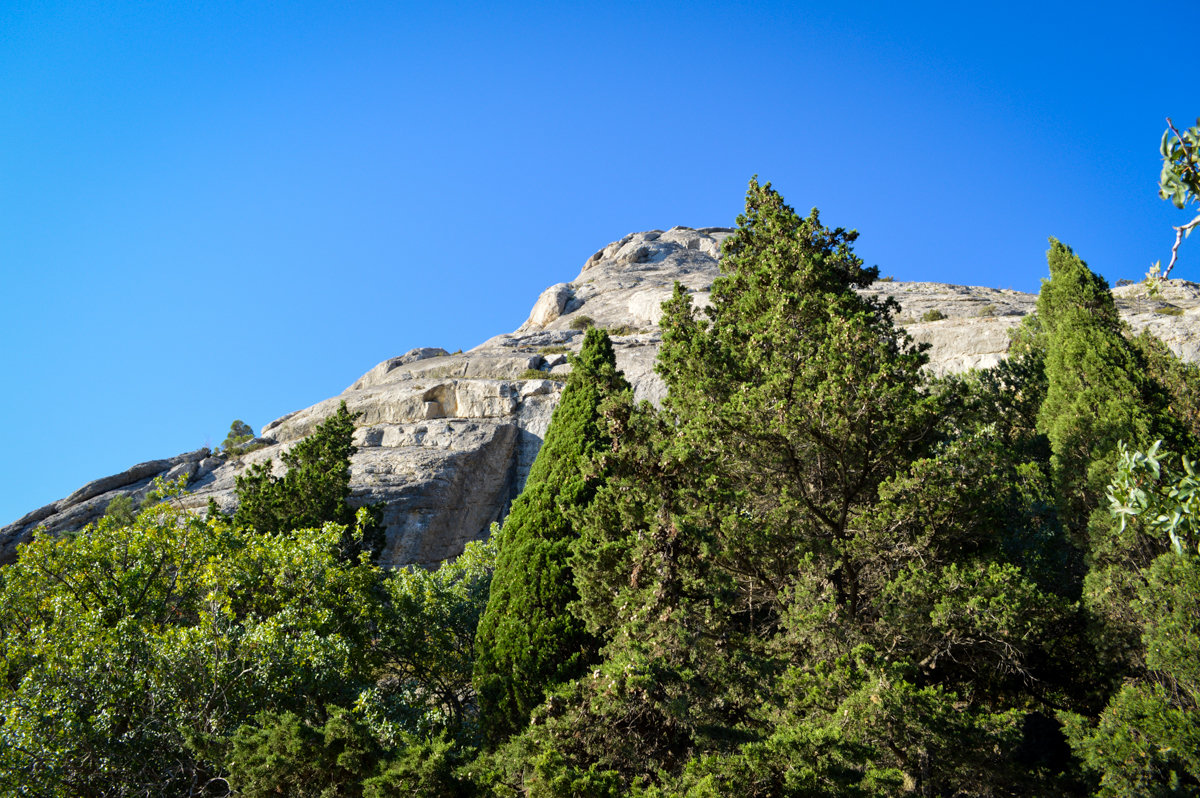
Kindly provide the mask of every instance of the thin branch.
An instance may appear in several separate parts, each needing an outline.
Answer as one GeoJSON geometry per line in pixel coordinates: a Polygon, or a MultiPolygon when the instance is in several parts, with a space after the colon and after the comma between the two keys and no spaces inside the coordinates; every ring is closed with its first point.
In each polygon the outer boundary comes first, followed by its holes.
{"type": "Polygon", "coordinates": [[[1179,142],[1184,154],[1184,171],[1195,171],[1195,167],[1192,164],[1192,157],[1185,140],[1180,132],[1174,126],[1171,119],[1167,116],[1166,120],[1169,128],[1175,135],[1179,142]]]}
{"type": "Polygon", "coordinates": [[[1174,227],[1176,234],[1176,238],[1171,251],[1171,257],[1168,265],[1161,275],[1160,280],[1164,281],[1169,278],[1170,273],[1176,264],[1178,253],[1178,249],[1186,233],[1200,225],[1200,216],[1198,216],[1190,222],[1184,225],[1174,227]]]}

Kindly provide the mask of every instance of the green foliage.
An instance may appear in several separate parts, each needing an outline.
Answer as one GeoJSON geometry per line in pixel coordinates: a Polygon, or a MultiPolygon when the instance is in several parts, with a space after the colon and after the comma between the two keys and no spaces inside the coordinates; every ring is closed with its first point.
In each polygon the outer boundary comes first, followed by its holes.
{"type": "Polygon", "coordinates": [[[378,623],[379,638],[376,647],[389,664],[383,684],[360,696],[358,708],[370,719],[376,734],[386,742],[393,743],[408,733],[431,737],[446,733],[467,743],[474,743],[479,732],[473,685],[474,643],[485,608],[496,563],[497,540],[483,542],[469,542],[460,556],[434,570],[411,566],[392,571],[383,586],[382,618],[378,623]]]}
{"type": "Polygon", "coordinates": [[[254,433],[251,427],[241,420],[237,419],[232,422],[228,433],[221,446],[224,451],[231,454],[236,455],[240,454],[244,452],[243,446],[248,442],[254,438],[254,433]]]}
{"type": "Polygon", "coordinates": [[[939,309],[935,308],[927,311],[921,316],[920,321],[923,322],[932,322],[946,319],[948,317],[939,309]]]}
{"type": "Polygon", "coordinates": [[[538,350],[540,354],[547,355],[566,353],[570,351],[569,348],[563,345],[550,345],[542,348],[538,350]]]}
{"type": "Polygon", "coordinates": [[[593,318],[589,315],[585,314],[580,314],[573,318],[570,325],[571,329],[578,330],[586,330],[594,326],[595,323],[593,318]]]}
{"type": "MultiPolygon", "coordinates": [[[[1195,127],[1182,131],[1177,130],[1168,117],[1168,128],[1163,134],[1160,150],[1163,160],[1159,184],[1159,197],[1168,199],[1179,209],[1183,209],[1190,203],[1200,203],[1200,118],[1195,127]]],[[[1176,263],[1180,244],[1200,223],[1200,214],[1188,222],[1175,228],[1176,235],[1169,262],[1165,270],[1161,268],[1161,261],[1155,263],[1146,276],[1152,293],[1156,293],[1159,282],[1168,278],[1176,263]]]]}
{"type": "Polygon", "coordinates": [[[123,494],[113,498],[106,507],[104,517],[110,519],[112,523],[120,525],[131,525],[136,519],[136,509],[131,496],[123,494]]]}
{"type": "Polygon", "coordinates": [[[167,491],[161,503],[148,503],[130,526],[110,516],[71,540],[39,535],[0,577],[0,793],[57,796],[224,795],[230,784],[246,795],[371,795],[371,780],[385,778],[389,784],[426,783],[462,757],[460,746],[476,736],[471,695],[472,642],[486,599],[495,555],[493,544],[469,544],[459,560],[433,572],[412,568],[383,573],[363,556],[354,563],[339,554],[346,531],[334,524],[267,535],[236,526],[218,514],[202,519],[175,508],[178,493],[167,491]]]}
{"type": "Polygon", "coordinates": [[[592,327],[588,331],[546,435],[521,495],[516,499],[502,531],[499,557],[489,600],[476,643],[475,678],[486,736],[494,742],[523,727],[533,706],[542,700],[545,689],[579,674],[594,655],[595,643],[567,608],[577,598],[568,559],[575,530],[570,514],[586,509],[603,478],[592,461],[612,443],[599,411],[609,397],[630,390],[617,368],[611,342],[606,332],[592,327]]]}
{"type": "Polygon", "coordinates": [[[261,712],[254,719],[253,725],[242,725],[233,736],[232,771],[238,775],[230,780],[230,786],[245,798],[266,798],[283,794],[300,798],[337,798],[362,796],[362,782],[375,774],[382,752],[367,728],[346,709],[331,706],[327,720],[320,726],[307,723],[292,712],[261,712]]]}
{"type": "Polygon", "coordinates": [[[158,486],[137,516],[124,500],[76,538],[37,537],[0,576],[0,793],[40,795],[560,796],[1061,795],[1200,795],[1200,480],[1195,463],[1200,425],[1200,374],[1148,335],[1133,337],[1120,322],[1106,284],[1056,240],[1036,313],[1014,328],[1008,360],[987,371],[930,379],[922,350],[894,325],[895,302],[858,293],[878,276],[852,252],[856,234],[795,213],[771,187],[752,181],[708,308],[699,311],[681,285],[664,306],[659,370],[668,390],[660,408],[634,402],[604,330],[589,328],[538,457],[503,527],[441,568],[380,571],[360,549],[373,518],[347,505],[354,418],[344,407],[284,456],[285,475],[257,465],[238,481],[239,515],[196,517],[178,510],[180,486],[158,486]]]}
{"type": "Polygon", "coordinates": [[[1144,546],[1162,552],[1169,540],[1169,549],[1155,558],[1147,567],[1124,574],[1135,596],[1128,606],[1129,622],[1140,631],[1144,657],[1131,678],[1115,693],[1094,723],[1077,713],[1063,713],[1069,740],[1087,769],[1100,778],[1098,796],[1189,795],[1200,793],[1200,593],[1200,483],[1193,460],[1180,457],[1181,474],[1166,467],[1171,455],[1158,453],[1161,440],[1144,452],[1131,450],[1121,445],[1117,471],[1108,492],[1110,513],[1119,521],[1121,534],[1139,526],[1144,546]]]}
{"type": "Polygon", "coordinates": [[[1042,284],[1037,311],[1045,338],[1048,389],[1038,417],[1038,430],[1046,434],[1053,452],[1052,467],[1063,514],[1079,544],[1101,549],[1110,524],[1102,501],[1116,461],[1118,442],[1123,439],[1145,447],[1171,425],[1162,412],[1166,405],[1157,387],[1145,376],[1132,345],[1123,336],[1124,329],[1106,282],[1087,268],[1086,264],[1066,246],[1051,238],[1049,257],[1051,278],[1042,284]]]}
{"type": "Polygon", "coordinates": [[[464,750],[445,738],[412,739],[403,747],[401,755],[392,759],[384,765],[381,774],[363,781],[363,798],[392,798],[396,796],[411,796],[415,798],[468,798],[473,794],[469,781],[459,777],[458,772],[463,764],[464,750]]]}
{"type": "Polygon", "coordinates": [[[1169,127],[1163,134],[1160,150],[1163,160],[1159,184],[1159,194],[1162,199],[1169,199],[1177,208],[1182,209],[1190,202],[1200,203],[1200,118],[1196,126],[1181,132],[1176,132],[1168,119],[1169,127]]]}
{"type": "Polygon", "coordinates": [[[555,376],[550,374],[549,372],[537,369],[527,369],[517,378],[522,380],[541,379],[555,379],[555,376]]]}
{"type": "Polygon", "coordinates": [[[1195,795],[1200,792],[1200,656],[1200,561],[1192,554],[1181,555],[1173,552],[1159,556],[1146,571],[1132,610],[1141,626],[1146,655],[1144,676],[1126,683],[1111,699],[1094,725],[1078,714],[1064,713],[1069,740],[1087,768],[1100,778],[1099,796],[1195,795]]]}
{"type": "Polygon", "coordinates": [[[346,696],[348,687],[365,679],[373,664],[368,629],[359,612],[371,603],[375,572],[338,560],[333,553],[343,530],[335,526],[298,531],[291,537],[243,534],[220,518],[200,520],[163,503],[148,505],[130,527],[108,518],[70,541],[42,535],[22,550],[17,562],[0,572],[0,743],[12,766],[0,769],[0,790],[6,794],[103,795],[181,794],[225,775],[222,752],[230,734],[253,713],[268,708],[300,712],[346,696]]]}
{"type": "Polygon", "coordinates": [[[1183,315],[1184,309],[1171,305],[1156,307],[1153,312],[1159,315],[1175,316],[1179,316],[1183,315]]]}
{"type": "Polygon", "coordinates": [[[1161,541],[1169,539],[1171,549],[1178,554],[1200,554],[1200,479],[1196,463],[1185,455],[1180,457],[1181,474],[1175,474],[1163,466],[1171,455],[1158,452],[1163,441],[1159,440],[1144,452],[1132,451],[1121,441],[1116,472],[1108,489],[1109,511],[1120,523],[1120,531],[1124,532],[1131,520],[1138,519],[1141,527],[1161,541]]]}
{"type": "Polygon", "coordinates": [[[977,315],[982,318],[991,317],[995,315],[997,310],[997,305],[989,303],[982,306],[979,310],[977,315]]]}
{"type": "Polygon", "coordinates": [[[1187,449],[1200,439],[1200,365],[1182,361],[1160,340],[1146,331],[1131,340],[1138,353],[1139,363],[1145,374],[1166,392],[1167,412],[1183,425],[1182,442],[1173,445],[1187,449]]]}
{"type": "MultiPolygon", "coordinates": [[[[349,458],[357,451],[352,441],[356,414],[350,414],[343,401],[337,412],[321,423],[311,435],[298,443],[280,457],[288,471],[281,477],[275,477],[271,460],[254,465],[236,479],[238,506],[233,518],[235,524],[252,528],[262,533],[278,533],[330,522],[350,527],[355,523],[356,511],[348,503],[350,492],[349,458]]],[[[347,557],[355,560],[359,545],[365,545],[374,557],[381,550],[383,541],[378,519],[372,517],[363,541],[344,540],[344,549],[347,557]]]]}
{"type": "Polygon", "coordinates": [[[966,407],[967,383],[926,384],[923,355],[893,324],[894,303],[857,294],[877,276],[852,253],[853,232],[822,227],[816,212],[802,219],[769,187],[752,182],[738,230],[723,243],[725,273],[714,283],[711,308],[700,314],[680,286],[664,308],[659,368],[669,389],[661,411],[619,400],[603,410],[617,446],[603,459],[610,476],[588,509],[572,563],[580,596],[576,611],[605,644],[601,663],[548,697],[533,713],[528,727],[496,751],[501,781],[517,792],[532,789],[520,763],[550,761],[563,779],[616,779],[615,791],[630,794],[893,794],[904,789],[946,795],[984,783],[998,792],[1031,785],[1011,753],[1022,736],[1030,681],[1039,679],[1066,602],[1046,589],[1058,528],[1031,505],[1051,499],[1044,474],[1017,458],[1028,449],[1041,390],[1037,375],[1024,382],[1032,396],[1015,402],[1002,379],[993,380],[995,410],[1032,404],[1008,429],[982,421],[985,405],[966,407]],[[890,665],[862,652],[886,650],[890,665]]]}

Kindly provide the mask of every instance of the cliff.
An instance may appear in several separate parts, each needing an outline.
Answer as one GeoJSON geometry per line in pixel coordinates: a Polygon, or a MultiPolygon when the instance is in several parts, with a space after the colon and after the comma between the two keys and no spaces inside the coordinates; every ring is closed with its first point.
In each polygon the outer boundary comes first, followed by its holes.
{"type": "MultiPolygon", "coordinates": [[[[140,501],[154,477],[187,477],[192,507],[203,508],[211,497],[226,511],[233,509],[235,476],[249,465],[279,456],[345,401],[351,411],[361,412],[351,470],[354,502],[383,502],[387,543],[381,559],[385,565],[433,564],[458,555],[467,541],[485,536],[490,524],[501,519],[521,486],[540,445],[569,368],[565,352],[579,350],[586,324],[602,325],[612,334],[619,364],[641,399],[658,400],[665,388],[653,370],[659,339],[660,306],[680,281],[702,306],[718,270],[719,243],[732,231],[724,228],[677,229],[632,234],[592,254],[574,280],[549,287],[537,299],[527,320],[518,330],[494,337],[467,352],[449,353],[439,348],[420,348],[376,365],[341,394],[266,424],[257,440],[263,447],[237,459],[204,449],[138,465],[122,473],[91,482],[65,498],[30,513],[0,531],[0,564],[13,561],[18,544],[29,540],[39,526],[51,533],[77,529],[101,516],[111,499],[124,493],[140,501]]],[[[898,320],[916,340],[931,344],[929,369],[937,375],[994,365],[1006,354],[1009,329],[1035,308],[1036,295],[1016,291],[922,282],[877,282],[867,293],[892,296],[902,305],[898,320]]],[[[1200,361],[1200,285],[1173,279],[1153,299],[1140,284],[1113,289],[1122,316],[1136,332],[1149,329],[1185,360],[1200,361]]]]}

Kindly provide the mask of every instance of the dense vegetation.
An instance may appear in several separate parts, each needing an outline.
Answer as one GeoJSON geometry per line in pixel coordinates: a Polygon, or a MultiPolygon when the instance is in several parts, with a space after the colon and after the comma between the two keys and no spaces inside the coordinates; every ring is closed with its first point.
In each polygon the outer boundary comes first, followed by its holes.
{"type": "Polygon", "coordinates": [[[344,408],[285,457],[286,475],[257,467],[239,482],[240,508],[232,518],[179,511],[171,485],[134,517],[128,507],[72,539],[37,538],[0,577],[0,789],[12,795],[579,796],[1200,795],[1200,476],[1196,469],[1200,372],[1121,324],[1107,286],[1071,249],[1053,239],[1037,313],[1016,330],[1010,359],[992,370],[932,380],[923,351],[894,326],[895,303],[858,294],[879,276],[852,252],[856,234],[795,213],[770,186],[753,181],[705,312],[680,287],[665,306],[658,370],[669,390],[660,407],[635,403],[603,330],[589,329],[538,459],[502,530],[436,571],[377,569],[365,541],[371,513],[350,510],[347,478],[354,418],[344,408]]]}

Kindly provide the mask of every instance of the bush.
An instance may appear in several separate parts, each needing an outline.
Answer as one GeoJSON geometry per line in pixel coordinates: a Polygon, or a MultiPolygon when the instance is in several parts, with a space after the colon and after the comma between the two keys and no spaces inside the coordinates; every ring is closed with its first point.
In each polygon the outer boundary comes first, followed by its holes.
{"type": "Polygon", "coordinates": [[[563,354],[570,351],[569,347],[562,345],[545,346],[538,350],[540,354],[544,355],[563,354]]]}
{"type": "Polygon", "coordinates": [[[551,375],[548,371],[544,371],[537,369],[528,369],[516,379],[522,380],[545,379],[563,381],[560,376],[551,375]]]}
{"type": "Polygon", "coordinates": [[[987,317],[991,317],[996,315],[997,307],[995,304],[988,303],[981,307],[978,312],[978,316],[982,318],[987,317]]]}
{"type": "Polygon", "coordinates": [[[573,318],[570,325],[571,329],[580,330],[587,330],[595,325],[594,319],[590,315],[582,314],[573,318]]]}
{"type": "Polygon", "coordinates": [[[1184,314],[1184,309],[1171,305],[1167,305],[1155,308],[1153,312],[1160,315],[1173,316],[1180,316],[1184,314]]]}
{"type": "Polygon", "coordinates": [[[928,311],[922,315],[920,320],[923,322],[930,322],[947,319],[947,316],[939,309],[935,308],[928,311]]]}

